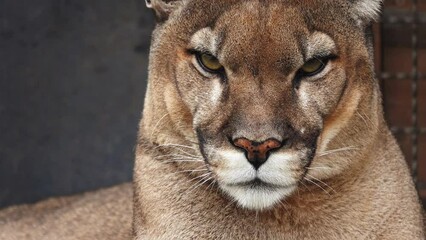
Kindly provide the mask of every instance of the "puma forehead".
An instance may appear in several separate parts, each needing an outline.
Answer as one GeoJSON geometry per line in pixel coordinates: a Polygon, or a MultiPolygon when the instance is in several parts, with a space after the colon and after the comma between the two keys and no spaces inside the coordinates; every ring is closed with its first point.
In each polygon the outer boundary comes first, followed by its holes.
{"type": "MultiPolygon", "coordinates": [[[[223,32],[216,32],[210,27],[206,27],[197,31],[191,38],[188,48],[196,50],[202,52],[208,52],[222,60],[224,54],[222,50],[225,33],[223,32]]],[[[325,33],[317,31],[315,31],[308,36],[304,39],[302,39],[301,50],[303,58],[300,62],[310,59],[317,56],[325,56],[333,54],[337,55],[338,51],[337,51],[335,43],[332,38],[325,33]]],[[[292,62],[280,62],[281,66],[292,64],[292,62]]],[[[241,54],[244,55],[244,52],[241,54]]]]}

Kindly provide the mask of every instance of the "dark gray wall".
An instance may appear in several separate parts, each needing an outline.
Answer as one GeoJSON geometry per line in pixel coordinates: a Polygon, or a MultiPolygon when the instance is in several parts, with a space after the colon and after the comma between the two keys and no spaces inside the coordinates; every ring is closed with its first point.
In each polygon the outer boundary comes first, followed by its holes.
{"type": "Polygon", "coordinates": [[[144,0],[0,0],[0,207],[18,203],[33,202],[47,197],[80,192],[131,180],[134,148],[138,122],[141,114],[146,81],[147,55],[153,23],[151,12],[145,8],[144,0]]]}

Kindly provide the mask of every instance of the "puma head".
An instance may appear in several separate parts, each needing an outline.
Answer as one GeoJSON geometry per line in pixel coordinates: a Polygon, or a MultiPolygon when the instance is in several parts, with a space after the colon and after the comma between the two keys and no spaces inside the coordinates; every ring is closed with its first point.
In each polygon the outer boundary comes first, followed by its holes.
{"type": "MultiPolygon", "coordinates": [[[[220,188],[240,205],[247,208],[260,210],[270,208],[295,192],[300,182],[307,178],[319,180],[330,178],[351,169],[356,163],[356,148],[366,145],[378,120],[377,111],[378,88],[374,76],[365,36],[365,27],[377,17],[381,4],[380,0],[284,0],[280,1],[264,0],[201,0],[173,1],[147,0],[147,6],[154,9],[158,20],[151,51],[151,59],[149,85],[144,115],[144,128],[148,133],[166,112],[169,130],[152,135],[150,140],[159,144],[167,143],[170,136],[180,136],[184,140],[191,139],[203,161],[198,163],[201,167],[205,166],[220,188]],[[343,154],[345,160],[336,161],[329,155],[334,149],[349,149],[335,154],[343,154]]],[[[189,169],[194,168],[193,163],[179,167],[189,169]]]]}

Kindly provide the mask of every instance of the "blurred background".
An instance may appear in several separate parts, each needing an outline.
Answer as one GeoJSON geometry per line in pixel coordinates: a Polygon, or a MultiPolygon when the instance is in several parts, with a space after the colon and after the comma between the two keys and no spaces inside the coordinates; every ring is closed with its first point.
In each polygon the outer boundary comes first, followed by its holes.
{"type": "MultiPolygon", "coordinates": [[[[30,203],[52,196],[67,195],[109,186],[131,180],[134,150],[138,122],[141,115],[146,82],[146,74],[150,36],[154,25],[152,13],[146,8],[143,0],[0,0],[0,208],[13,204],[30,203]]],[[[386,0],[384,13],[380,23],[374,25],[376,70],[382,87],[386,117],[404,152],[421,197],[426,200],[426,0],[386,0]]]]}
{"type": "Polygon", "coordinates": [[[424,204],[426,207],[426,0],[385,0],[384,9],[381,20],[378,24],[374,25],[375,41],[375,61],[376,71],[382,88],[384,109],[386,118],[403,151],[424,204]]]}
{"type": "Polygon", "coordinates": [[[150,36],[154,24],[151,12],[145,8],[144,0],[0,0],[0,208],[13,204],[32,202],[51,196],[66,195],[112,185],[131,180],[135,140],[142,109],[146,82],[146,74],[150,36]]]}

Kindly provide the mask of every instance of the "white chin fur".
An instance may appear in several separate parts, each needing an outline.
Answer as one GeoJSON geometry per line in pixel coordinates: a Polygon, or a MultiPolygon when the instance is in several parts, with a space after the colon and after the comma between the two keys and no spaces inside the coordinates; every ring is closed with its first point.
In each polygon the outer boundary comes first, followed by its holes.
{"type": "Polygon", "coordinates": [[[227,193],[230,196],[235,199],[238,204],[242,207],[249,209],[256,210],[263,210],[271,208],[278,203],[283,199],[291,194],[296,188],[296,186],[293,186],[285,188],[268,188],[256,187],[254,188],[250,187],[236,186],[224,185],[220,184],[221,189],[227,193]]]}

